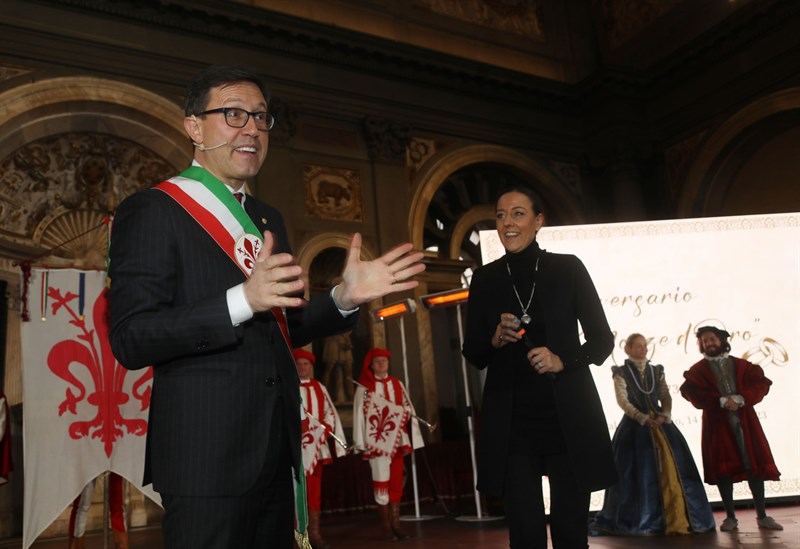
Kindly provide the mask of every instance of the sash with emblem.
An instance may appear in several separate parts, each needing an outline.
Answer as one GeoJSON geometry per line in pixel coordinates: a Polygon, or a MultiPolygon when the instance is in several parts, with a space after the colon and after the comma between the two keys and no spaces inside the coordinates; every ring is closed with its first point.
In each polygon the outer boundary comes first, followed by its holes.
{"type": "MultiPolygon", "coordinates": [[[[246,277],[250,276],[263,243],[260,233],[242,206],[225,185],[201,166],[193,165],[180,174],[153,187],[166,193],[187,211],[242,271],[246,277]]],[[[283,310],[275,307],[271,312],[275,316],[287,345],[292,350],[288,327],[283,310]]]]}
{"type": "MultiPolygon", "coordinates": [[[[226,186],[209,172],[200,166],[192,165],[179,175],[159,184],[155,188],[166,193],[188,212],[241,270],[246,277],[250,276],[255,265],[255,261],[263,245],[260,233],[242,206],[226,186]]],[[[306,502],[305,473],[295,474],[295,537],[300,547],[309,547],[307,533],[308,518],[306,502]]],[[[292,346],[284,311],[276,307],[271,311],[277,322],[290,353],[292,346]]]]}

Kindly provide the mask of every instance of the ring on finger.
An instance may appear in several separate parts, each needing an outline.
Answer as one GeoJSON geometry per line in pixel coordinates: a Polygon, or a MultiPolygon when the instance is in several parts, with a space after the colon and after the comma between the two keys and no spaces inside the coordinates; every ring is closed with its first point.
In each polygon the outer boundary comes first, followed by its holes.
{"type": "Polygon", "coordinates": [[[537,371],[542,369],[544,365],[543,364],[541,361],[537,361],[534,366],[537,371]]]}

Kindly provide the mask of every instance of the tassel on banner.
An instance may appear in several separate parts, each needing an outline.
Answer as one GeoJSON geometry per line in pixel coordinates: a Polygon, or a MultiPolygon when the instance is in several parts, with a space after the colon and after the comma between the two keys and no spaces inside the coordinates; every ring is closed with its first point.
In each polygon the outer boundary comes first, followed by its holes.
{"type": "Polygon", "coordinates": [[[104,221],[108,228],[107,230],[106,265],[106,272],[108,272],[110,267],[110,256],[111,238],[111,234],[113,226],[113,220],[114,216],[112,215],[105,218],[104,221]]]}
{"type": "Polygon", "coordinates": [[[30,322],[30,314],[28,308],[28,304],[29,286],[31,274],[31,264],[29,261],[25,261],[20,264],[23,277],[21,296],[21,320],[24,322],[30,322]]]}
{"type": "Polygon", "coordinates": [[[49,271],[45,271],[42,273],[41,286],[41,318],[42,322],[46,322],[47,301],[48,297],[49,275],[49,271]]]}
{"type": "Polygon", "coordinates": [[[78,298],[79,296],[78,312],[80,320],[84,320],[85,293],[85,273],[80,271],[79,276],[79,285],[78,298]]]}
{"type": "MultiPolygon", "coordinates": [[[[110,249],[111,223],[114,216],[107,216],[97,225],[35,256],[26,259],[14,264],[15,266],[19,266],[22,272],[21,311],[21,319],[24,323],[30,321],[30,313],[28,309],[29,282],[31,275],[31,270],[33,263],[47,256],[71,242],[104,226],[108,226],[107,243],[106,272],[109,264],[108,251],[110,249]]],[[[46,316],[43,311],[42,317],[42,321],[46,321],[46,316]]],[[[59,265],[58,268],[65,268],[70,267],[67,265],[59,265]]],[[[46,293],[42,301],[43,305],[46,298],[46,293]]],[[[41,264],[37,264],[41,268],[41,264]]]]}

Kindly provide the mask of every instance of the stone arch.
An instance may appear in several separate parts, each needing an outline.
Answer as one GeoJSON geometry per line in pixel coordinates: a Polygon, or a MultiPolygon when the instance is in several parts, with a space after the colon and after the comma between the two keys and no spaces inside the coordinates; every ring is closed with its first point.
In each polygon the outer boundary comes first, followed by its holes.
{"type": "Polygon", "coordinates": [[[412,242],[417,249],[424,248],[424,228],[429,206],[436,192],[449,176],[460,169],[473,164],[488,163],[498,164],[512,168],[535,179],[541,186],[538,190],[549,203],[558,204],[560,217],[571,222],[580,222],[581,216],[574,197],[564,189],[564,185],[550,170],[534,159],[518,151],[502,146],[483,144],[460,144],[445,149],[428,160],[416,177],[414,183],[416,190],[412,200],[409,217],[409,234],[412,242]]]}
{"type": "Polygon", "coordinates": [[[86,118],[96,118],[95,129],[128,138],[154,151],[177,167],[184,167],[191,159],[191,149],[183,128],[183,110],[179,105],[159,95],[139,87],[116,81],[91,77],[59,77],[25,84],[0,93],[0,133],[0,159],[9,154],[9,149],[42,136],[68,130],[87,129],[86,118]]]}
{"type": "Polygon", "coordinates": [[[477,222],[495,219],[496,214],[494,205],[488,204],[474,206],[461,217],[453,231],[453,236],[450,243],[449,256],[450,259],[458,259],[461,247],[461,243],[464,237],[477,222]]]}
{"type": "MultiPolygon", "coordinates": [[[[25,257],[52,246],[52,238],[63,241],[85,226],[92,226],[115,208],[118,201],[140,187],[140,181],[131,176],[130,169],[135,168],[138,176],[149,184],[156,182],[153,178],[169,176],[186,166],[191,160],[191,146],[183,128],[183,111],[176,103],[145,89],[121,82],[93,77],[58,77],[23,84],[0,92],[0,159],[6,176],[14,177],[16,184],[7,186],[5,195],[11,205],[16,202],[17,217],[24,216],[6,238],[0,238],[0,257],[25,257]],[[74,161],[67,169],[57,162],[49,164],[51,170],[59,173],[42,174],[42,181],[52,182],[60,179],[60,194],[72,194],[66,202],[44,198],[48,191],[36,197],[25,191],[34,183],[26,179],[30,174],[18,166],[21,158],[32,165],[57,159],[74,161]],[[97,200],[96,189],[77,188],[78,170],[89,166],[87,173],[104,165],[109,149],[127,151],[116,159],[117,176],[108,171],[103,184],[103,200],[97,200]],[[67,228],[67,233],[47,236],[53,227],[67,228]],[[48,212],[42,222],[38,221],[45,206],[48,212]],[[78,198],[92,194],[91,199],[83,202],[78,198]],[[93,152],[87,160],[87,148],[93,152]],[[19,167],[21,173],[11,173],[19,167]],[[35,152],[44,155],[37,159],[35,152]],[[95,167],[88,163],[96,160],[95,167]]],[[[104,257],[104,251],[90,248],[105,247],[105,239],[95,238],[83,246],[90,255],[104,257]]],[[[0,211],[6,209],[7,204],[0,203],[0,211]]]]}
{"type": "MultiPolygon", "coordinates": [[[[313,261],[320,253],[332,248],[337,248],[349,250],[352,235],[338,232],[330,232],[314,236],[303,245],[297,255],[298,263],[303,269],[307,289],[309,289],[309,279],[310,271],[313,261]]],[[[367,328],[371,344],[380,347],[384,347],[386,340],[386,329],[384,323],[372,322],[368,311],[381,306],[381,299],[363,305],[360,322],[367,322],[367,328]]],[[[376,256],[373,250],[362,240],[361,259],[367,261],[373,260],[376,256]]],[[[358,330],[355,330],[353,336],[356,348],[361,340],[357,336],[358,330]]],[[[353,366],[353,375],[357,375],[357,368],[361,368],[356,362],[353,366]]],[[[331,396],[337,400],[333,387],[327,387],[332,391],[331,396]]],[[[311,345],[307,346],[310,351],[311,345]]],[[[328,380],[322,379],[325,383],[328,380]]]]}
{"type": "MultiPolygon", "coordinates": [[[[320,234],[313,237],[303,245],[297,255],[299,265],[303,268],[304,272],[308,272],[312,261],[319,253],[328,248],[335,247],[342,248],[348,251],[352,235],[341,233],[330,232],[328,233],[320,234]]],[[[368,245],[362,241],[362,259],[371,260],[376,257],[368,245]]]]}
{"type": "Polygon", "coordinates": [[[785,124],[775,123],[771,130],[769,125],[761,131],[754,131],[758,126],[788,115],[797,116],[800,122],[800,88],[792,88],[776,92],[757,100],[738,111],[709,132],[702,141],[687,171],[677,202],[677,217],[689,217],[719,214],[707,211],[713,197],[719,195],[731,172],[731,164],[736,162],[743,149],[751,152],[765,142],[777,132],[785,130],[785,124]]]}

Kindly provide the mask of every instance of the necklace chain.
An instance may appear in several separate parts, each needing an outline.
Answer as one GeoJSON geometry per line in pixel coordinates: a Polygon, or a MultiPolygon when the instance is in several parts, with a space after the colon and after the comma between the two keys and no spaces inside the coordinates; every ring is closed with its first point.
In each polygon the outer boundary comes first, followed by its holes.
{"type": "Polygon", "coordinates": [[[508,261],[506,263],[507,270],[512,283],[512,287],[522,311],[523,315],[521,320],[524,324],[528,324],[532,318],[528,314],[528,309],[531,305],[536,286],[536,273],[538,272],[540,256],[538,256],[536,261],[534,273],[533,286],[527,304],[523,306],[522,301],[514,283],[510,268],[508,261]]]}
{"type": "Polygon", "coordinates": [[[639,383],[638,379],[639,375],[638,368],[634,369],[630,364],[626,364],[631,371],[634,382],[637,387],[643,394],[650,395],[654,390],[656,385],[655,374],[651,361],[647,361],[644,368],[641,373],[642,377],[642,382],[646,385],[646,369],[649,365],[651,372],[651,376],[652,384],[649,390],[645,390],[639,383]]]}

